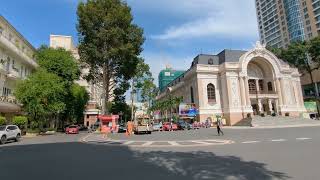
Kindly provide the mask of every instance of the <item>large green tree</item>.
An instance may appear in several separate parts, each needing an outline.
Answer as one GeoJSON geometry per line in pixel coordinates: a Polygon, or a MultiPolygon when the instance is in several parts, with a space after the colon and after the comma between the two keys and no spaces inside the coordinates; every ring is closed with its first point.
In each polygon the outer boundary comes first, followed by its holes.
{"type": "Polygon", "coordinates": [[[299,69],[300,73],[309,75],[311,83],[316,87],[316,85],[314,81],[313,72],[318,69],[320,68],[320,37],[317,37],[309,41],[299,41],[291,43],[288,47],[284,49],[272,48],[267,48],[270,50],[277,56],[287,62],[291,65],[299,69]]]}
{"type": "Polygon", "coordinates": [[[50,123],[53,117],[65,110],[66,106],[64,102],[65,90],[65,83],[61,78],[54,74],[50,73],[43,69],[39,69],[25,80],[18,83],[14,94],[20,103],[22,103],[24,111],[28,113],[29,117],[34,121],[40,124],[50,123]]]}
{"type": "Polygon", "coordinates": [[[83,119],[84,121],[83,115],[84,117],[83,112],[85,111],[85,107],[89,99],[89,95],[85,88],[77,84],[73,84],[71,87],[72,102],[69,104],[72,104],[70,111],[69,109],[71,116],[72,120],[78,124],[83,124],[83,119]]]}
{"type": "Polygon", "coordinates": [[[38,50],[36,54],[36,58],[38,63],[40,67],[51,73],[55,74],[61,78],[65,85],[65,94],[63,100],[66,106],[65,110],[59,114],[62,125],[68,121],[76,121],[74,122],[80,121],[80,115],[79,111],[84,109],[85,105],[84,102],[87,102],[87,98],[85,95],[81,96],[74,93],[84,93],[79,86],[74,85],[75,80],[78,80],[80,76],[80,68],[76,60],[73,56],[71,52],[66,50],[62,48],[58,48],[56,49],[45,46],[41,46],[38,50]],[[85,99],[78,99],[83,98],[85,99]]]}
{"type": "Polygon", "coordinates": [[[113,95],[119,96],[127,91],[129,87],[129,81],[134,75],[137,64],[139,60],[138,56],[139,56],[142,50],[142,45],[144,41],[143,34],[143,30],[133,23],[133,19],[130,8],[124,1],[118,0],[88,0],[79,3],[77,12],[78,18],[78,23],[77,27],[79,34],[79,51],[80,59],[87,64],[90,68],[88,79],[97,82],[102,82],[104,99],[105,101],[103,109],[104,113],[107,113],[107,109],[105,104],[109,102],[113,95]]]}
{"type": "Polygon", "coordinates": [[[51,73],[53,73],[57,75],[63,79],[66,83],[66,85],[71,86],[75,80],[78,80],[80,76],[80,70],[79,66],[76,61],[71,52],[66,50],[62,48],[55,49],[46,47],[47,46],[41,46],[38,50],[36,54],[36,58],[39,65],[41,67],[51,73]]]}

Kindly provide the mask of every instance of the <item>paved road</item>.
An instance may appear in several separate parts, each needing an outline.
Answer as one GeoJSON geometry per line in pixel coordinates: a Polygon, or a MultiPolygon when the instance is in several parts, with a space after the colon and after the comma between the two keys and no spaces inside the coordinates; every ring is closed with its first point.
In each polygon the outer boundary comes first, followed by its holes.
{"type": "MultiPolygon", "coordinates": [[[[320,179],[319,167],[320,157],[318,156],[320,148],[320,127],[307,127],[303,128],[270,129],[246,130],[225,129],[225,136],[216,136],[213,129],[206,129],[193,132],[169,132],[159,133],[149,136],[133,136],[131,140],[153,141],[158,140],[186,140],[192,136],[195,139],[207,138],[233,140],[235,143],[217,146],[170,147],[152,148],[130,147],[125,145],[115,146],[104,144],[90,144],[77,142],[84,137],[88,134],[72,136],[64,136],[66,135],[42,137],[42,142],[37,144],[31,142],[39,139],[29,139],[20,144],[12,143],[0,147],[0,179],[46,179],[50,180],[65,179],[153,179],[172,179],[176,180],[185,179],[225,179],[229,180],[238,179],[243,180],[248,179],[252,180],[282,179],[313,180],[320,179]]],[[[122,134],[112,137],[122,140],[122,134]]]]}

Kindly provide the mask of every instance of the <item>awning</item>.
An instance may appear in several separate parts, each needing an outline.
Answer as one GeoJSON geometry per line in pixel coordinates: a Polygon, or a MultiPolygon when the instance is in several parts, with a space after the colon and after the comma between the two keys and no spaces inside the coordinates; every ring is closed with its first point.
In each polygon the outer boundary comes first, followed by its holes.
{"type": "Polygon", "coordinates": [[[98,115],[97,117],[100,121],[105,122],[112,122],[114,120],[118,120],[119,118],[119,116],[117,115],[98,115]]]}

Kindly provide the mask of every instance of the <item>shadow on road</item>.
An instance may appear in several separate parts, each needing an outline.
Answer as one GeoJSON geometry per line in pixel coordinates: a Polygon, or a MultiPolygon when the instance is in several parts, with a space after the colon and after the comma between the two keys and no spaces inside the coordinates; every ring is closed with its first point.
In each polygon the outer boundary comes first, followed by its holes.
{"type": "Polygon", "coordinates": [[[134,151],[124,146],[113,146],[90,145],[79,143],[58,143],[54,144],[25,145],[17,146],[0,147],[0,179],[8,179],[12,180],[19,179],[37,179],[56,180],[60,179],[77,180],[105,179],[116,180],[128,179],[133,180],[141,179],[164,180],[172,179],[176,180],[207,179],[229,179],[227,180],[240,179],[242,180],[251,179],[267,180],[272,179],[285,179],[289,178],[286,174],[279,172],[274,172],[267,169],[265,164],[254,162],[246,162],[237,157],[231,156],[218,156],[212,153],[206,152],[170,152],[156,151],[148,152],[134,151]]]}

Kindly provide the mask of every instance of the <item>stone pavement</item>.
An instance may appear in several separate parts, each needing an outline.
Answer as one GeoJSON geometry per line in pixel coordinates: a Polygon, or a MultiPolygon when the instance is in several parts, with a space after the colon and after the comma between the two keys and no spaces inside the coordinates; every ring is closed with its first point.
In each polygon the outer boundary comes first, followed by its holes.
{"type": "Polygon", "coordinates": [[[280,117],[282,116],[272,117],[271,116],[263,117],[255,116],[252,120],[252,126],[258,128],[273,128],[290,127],[294,127],[313,126],[320,126],[320,120],[316,120],[300,118],[296,117],[280,117]]]}

